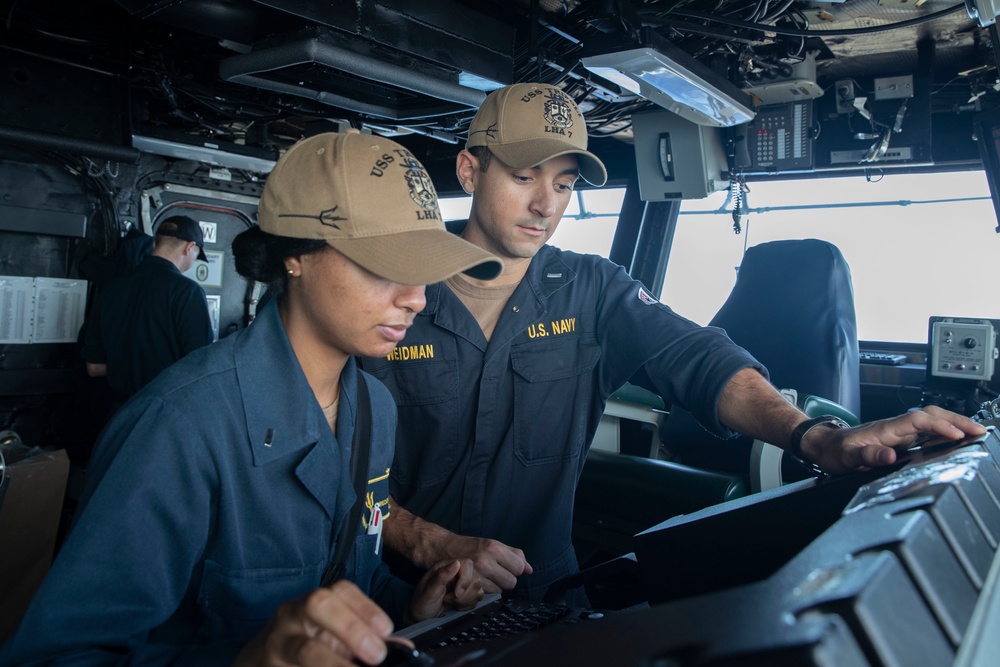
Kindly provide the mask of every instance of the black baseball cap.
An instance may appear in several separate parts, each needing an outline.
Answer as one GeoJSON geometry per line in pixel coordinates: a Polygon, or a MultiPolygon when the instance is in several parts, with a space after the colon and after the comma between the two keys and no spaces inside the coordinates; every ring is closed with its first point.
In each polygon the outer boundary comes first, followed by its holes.
{"type": "Polygon", "coordinates": [[[204,243],[203,232],[198,222],[191,218],[186,216],[172,216],[162,221],[159,226],[156,232],[156,236],[165,236],[177,238],[186,241],[196,243],[199,249],[198,260],[208,262],[203,249],[204,243]]]}

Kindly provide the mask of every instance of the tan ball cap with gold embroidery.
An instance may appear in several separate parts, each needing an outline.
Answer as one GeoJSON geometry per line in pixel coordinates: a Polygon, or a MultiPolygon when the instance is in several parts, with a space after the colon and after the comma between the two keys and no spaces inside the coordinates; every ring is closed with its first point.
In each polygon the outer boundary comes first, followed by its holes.
{"type": "Polygon", "coordinates": [[[581,178],[595,186],[602,186],[607,180],[607,172],[601,160],[587,150],[588,134],[584,118],[575,102],[558,87],[545,84],[521,83],[504,87],[489,94],[481,106],[470,127],[466,148],[485,146],[506,165],[519,169],[534,167],[552,158],[569,154],[577,154],[581,178]]]}
{"type": "Polygon", "coordinates": [[[499,258],[445,230],[433,184],[423,166],[406,148],[391,140],[350,130],[344,133],[325,133],[299,141],[281,157],[267,179],[258,210],[260,230],[277,236],[324,240],[332,247],[373,274],[403,285],[424,285],[439,282],[461,271],[481,280],[496,278],[503,268],[499,258]]]}

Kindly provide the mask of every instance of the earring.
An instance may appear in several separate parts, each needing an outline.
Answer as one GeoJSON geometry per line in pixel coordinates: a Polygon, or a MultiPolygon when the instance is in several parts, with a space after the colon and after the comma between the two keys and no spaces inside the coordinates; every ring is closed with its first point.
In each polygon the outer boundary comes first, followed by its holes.
{"type": "Polygon", "coordinates": [[[294,276],[294,271],[290,269],[289,268],[288,273],[290,276],[294,276]]]}

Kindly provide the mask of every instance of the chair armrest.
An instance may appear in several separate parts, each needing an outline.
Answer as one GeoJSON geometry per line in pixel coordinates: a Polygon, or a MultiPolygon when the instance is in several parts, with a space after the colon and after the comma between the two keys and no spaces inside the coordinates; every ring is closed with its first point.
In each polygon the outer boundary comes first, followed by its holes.
{"type": "Polygon", "coordinates": [[[825,415],[832,415],[840,418],[850,425],[855,426],[860,425],[860,419],[844,406],[831,400],[817,396],[800,394],[798,397],[798,403],[801,410],[810,418],[825,415]]]}

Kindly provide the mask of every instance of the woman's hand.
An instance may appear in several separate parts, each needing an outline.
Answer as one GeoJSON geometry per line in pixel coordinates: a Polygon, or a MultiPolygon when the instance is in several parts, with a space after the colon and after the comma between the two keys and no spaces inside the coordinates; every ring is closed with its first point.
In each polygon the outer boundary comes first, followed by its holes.
{"type": "Polygon", "coordinates": [[[477,576],[471,559],[453,559],[439,562],[426,572],[417,585],[406,615],[407,623],[413,623],[439,616],[445,605],[460,609],[468,609],[473,607],[484,598],[484,592],[477,576]]]}
{"type": "Polygon", "coordinates": [[[304,597],[287,602],[280,607],[265,628],[241,652],[232,665],[236,667],[353,667],[356,659],[368,665],[377,665],[385,659],[387,652],[385,640],[393,630],[392,620],[377,605],[352,583],[342,580],[327,588],[321,588],[304,597]]]}

